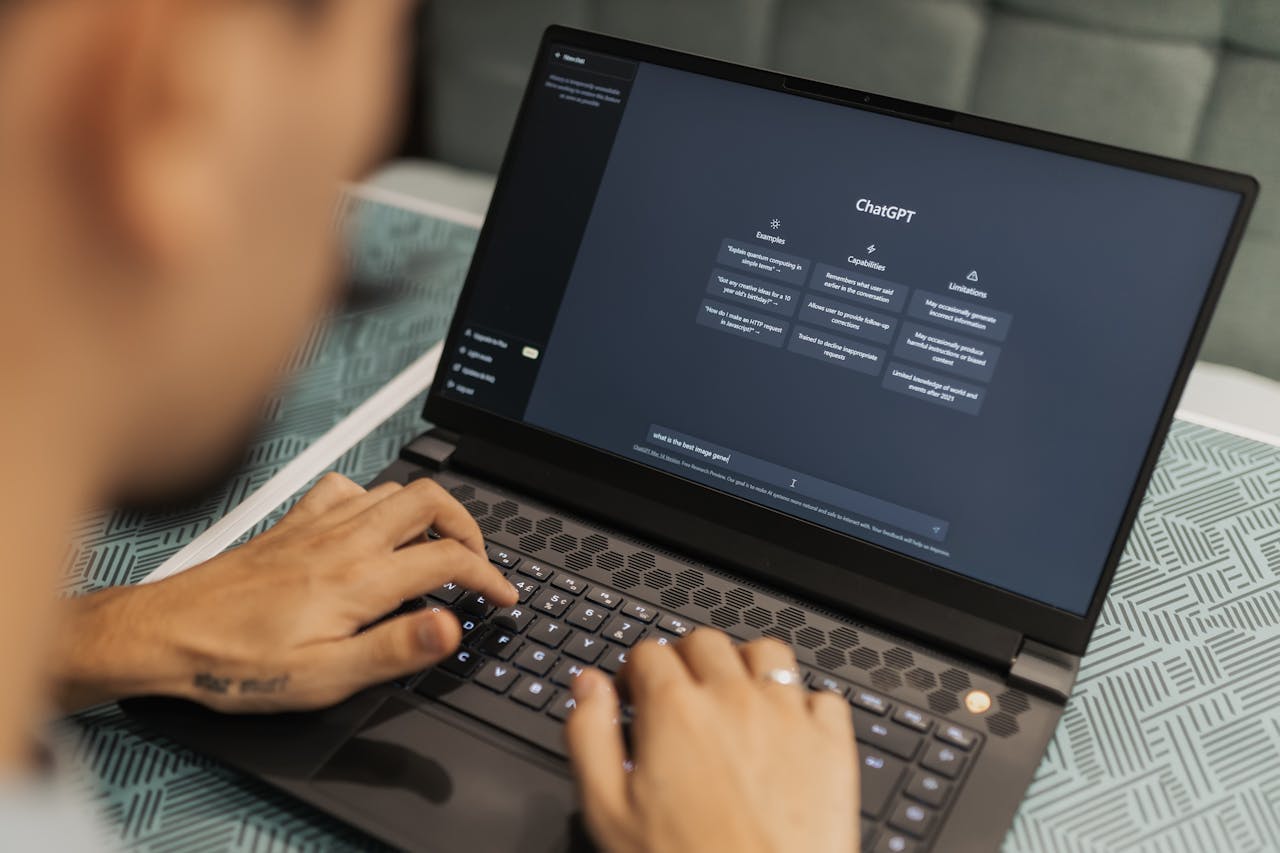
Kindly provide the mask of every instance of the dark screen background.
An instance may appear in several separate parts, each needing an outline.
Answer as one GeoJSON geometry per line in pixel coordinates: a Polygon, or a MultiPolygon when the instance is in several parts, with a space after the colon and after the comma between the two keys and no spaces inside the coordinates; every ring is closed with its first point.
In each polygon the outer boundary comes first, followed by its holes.
{"type": "Polygon", "coordinates": [[[897,119],[644,64],[634,82],[525,415],[529,423],[651,465],[655,461],[632,450],[656,423],[949,521],[945,558],[886,541],[879,543],[1064,610],[1085,612],[1238,205],[1234,194],[897,119]],[[977,269],[990,306],[1014,316],[982,413],[971,416],[884,390],[879,380],[694,324],[722,239],[747,240],[774,218],[782,219],[787,253],[835,265],[873,243],[887,272],[872,274],[937,294],[977,269]],[[853,203],[863,197],[918,210],[910,224],[856,213],[853,203]]]}

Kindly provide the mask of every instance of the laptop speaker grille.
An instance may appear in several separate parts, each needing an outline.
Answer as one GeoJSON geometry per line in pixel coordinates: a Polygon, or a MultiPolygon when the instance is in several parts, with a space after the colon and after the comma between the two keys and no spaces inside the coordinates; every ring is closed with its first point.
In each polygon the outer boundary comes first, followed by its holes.
{"type": "Polygon", "coordinates": [[[959,712],[964,694],[978,685],[995,695],[995,708],[984,717],[987,732],[1005,739],[1019,733],[1018,717],[1032,709],[1028,695],[980,677],[984,684],[975,685],[975,676],[874,635],[788,603],[765,592],[738,585],[715,574],[692,568],[676,559],[634,545],[512,499],[482,490],[449,474],[437,477],[476,519],[484,535],[527,554],[686,613],[743,638],[770,636],[791,644],[801,660],[848,679],[895,693],[939,715],[959,712]]]}

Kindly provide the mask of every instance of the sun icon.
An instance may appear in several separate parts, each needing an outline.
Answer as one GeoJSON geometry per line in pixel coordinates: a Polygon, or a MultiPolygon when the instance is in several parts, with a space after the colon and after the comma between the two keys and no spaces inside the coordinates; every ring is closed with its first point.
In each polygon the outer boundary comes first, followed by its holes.
{"type": "Polygon", "coordinates": [[[770,227],[775,230],[782,228],[782,223],[780,219],[775,218],[770,221],[770,227]]]}

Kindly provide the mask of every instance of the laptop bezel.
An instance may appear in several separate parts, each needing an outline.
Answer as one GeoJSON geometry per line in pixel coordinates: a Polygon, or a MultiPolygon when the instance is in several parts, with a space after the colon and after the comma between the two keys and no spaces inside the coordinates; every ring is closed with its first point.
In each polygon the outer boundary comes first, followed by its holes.
{"type": "MultiPolygon", "coordinates": [[[[423,412],[427,421],[454,432],[510,448],[550,464],[683,509],[715,524],[784,543],[798,553],[973,615],[1074,655],[1084,652],[1119,562],[1182,392],[1239,245],[1259,187],[1249,176],[764,70],[756,69],[555,25],[544,32],[490,204],[491,211],[505,203],[513,154],[524,133],[530,104],[552,43],[713,77],[737,83],[879,113],[1238,193],[1242,199],[1148,446],[1086,614],[1077,615],[905,555],[680,478],[550,432],[443,397],[443,371],[432,386],[423,412]]],[[[820,600],[836,597],[828,584],[769,566],[749,565],[752,574],[820,600]]],[[[472,262],[445,344],[446,353],[459,347],[478,265],[472,262]]],[[[477,259],[493,249],[492,217],[487,217],[476,244],[477,259]]]]}

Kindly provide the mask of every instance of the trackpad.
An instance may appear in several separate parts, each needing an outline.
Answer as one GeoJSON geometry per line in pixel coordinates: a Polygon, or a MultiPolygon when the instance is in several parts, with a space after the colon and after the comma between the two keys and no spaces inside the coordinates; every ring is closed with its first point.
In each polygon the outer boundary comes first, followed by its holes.
{"type": "Polygon", "coordinates": [[[449,722],[396,699],[388,699],[352,739],[346,742],[312,779],[310,784],[343,806],[368,816],[400,845],[411,848],[558,851],[580,847],[583,839],[571,837],[571,816],[577,810],[572,783],[565,775],[508,751],[449,722]]]}

